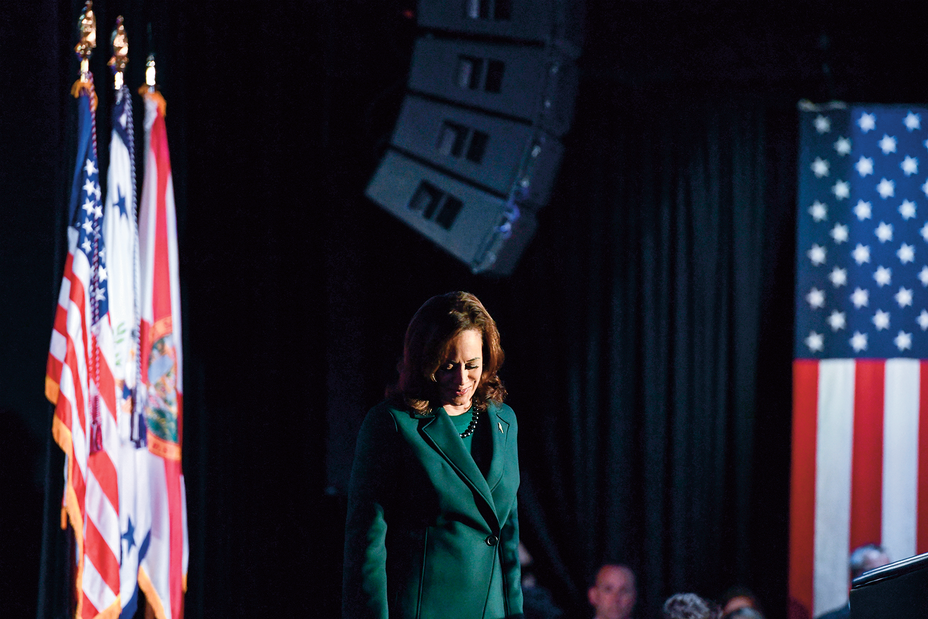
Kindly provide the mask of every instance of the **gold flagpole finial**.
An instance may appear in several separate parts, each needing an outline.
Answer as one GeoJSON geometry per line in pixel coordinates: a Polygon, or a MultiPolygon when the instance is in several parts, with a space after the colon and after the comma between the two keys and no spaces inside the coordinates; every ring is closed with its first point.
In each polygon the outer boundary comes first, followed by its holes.
{"type": "Polygon", "coordinates": [[[114,86],[117,91],[122,88],[124,81],[123,73],[128,62],[128,42],[123,21],[123,16],[118,16],[116,22],[116,27],[112,34],[111,41],[112,39],[113,55],[107,65],[112,67],[114,72],[114,86]]]}
{"type": "Polygon", "coordinates": [[[92,10],[92,0],[87,0],[81,15],[78,26],[80,38],[78,43],[75,47],[75,51],[81,59],[81,81],[88,81],[89,72],[89,59],[93,50],[96,46],[96,21],[95,16],[92,10]]]}

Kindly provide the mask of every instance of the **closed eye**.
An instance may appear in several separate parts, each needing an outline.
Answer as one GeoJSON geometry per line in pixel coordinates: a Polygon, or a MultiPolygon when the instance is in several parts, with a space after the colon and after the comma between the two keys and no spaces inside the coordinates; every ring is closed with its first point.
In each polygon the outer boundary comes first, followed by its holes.
{"type": "MultiPolygon", "coordinates": [[[[481,366],[479,362],[467,362],[464,367],[468,370],[480,369],[481,366]]],[[[440,370],[444,371],[448,371],[452,370],[460,364],[456,363],[447,363],[440,367],[440,370]]]]}

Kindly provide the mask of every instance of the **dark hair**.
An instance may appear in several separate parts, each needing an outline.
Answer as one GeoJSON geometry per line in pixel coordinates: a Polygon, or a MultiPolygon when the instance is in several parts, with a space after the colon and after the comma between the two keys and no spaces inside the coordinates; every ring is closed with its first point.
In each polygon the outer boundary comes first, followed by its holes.
{"type": "Polygon", "coordinates": [[[473,405],[477,410],[485,411],[489,401],[503,402],[507,393],[497,373],[503,362],[504,356],[496,323],[479,300],[471,293],[456,291],[433,297],[424,303],[412,318],[406,331],[403,357],[398,366],[399,379],[396,385],[388,389],[387,396],[404,404],[416,413],[427,414],[439,407],[437,386],[434,375],[443,362],[454,339],[463,332],[475,330],[481,334],[483,359],[481,378],[473,398],[473,405]]]}
{"type": "Polygon", "coordinates": [[[598,579],[603,570],[607,568],[617,569],[623,572],[629,577],[634,589],[637,591],[637,579],[633,570],[628,565],[619,563],[606,563],[601,565],[597,571],[588,577],[588,587],[594,587],[597,585],[598,579]]]}
{"type": "Polygon", "coordinates": [[[679,593],[672,596],[666,600],[663,606],[663,615],[665,619],[716,619],[719,614],[718,610],[708,602],[694,593],[679,593]]]}
{"type": "Polygon", "coordinates": [[[719,602],[719,605],[723,611],[728,605],[730,601],[736,598],[746,598],[750,603],[750,608],[758,610],[762,616],[762,606],[759,600],[752,590],[743,586],[737,585],[728,589],[722,596],[719,602]]]}

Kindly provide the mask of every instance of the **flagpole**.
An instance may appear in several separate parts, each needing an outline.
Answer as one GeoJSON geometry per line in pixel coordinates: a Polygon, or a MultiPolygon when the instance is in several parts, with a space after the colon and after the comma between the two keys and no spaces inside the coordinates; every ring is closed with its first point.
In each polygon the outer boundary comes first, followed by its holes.
{"type": "Polygon", "coordinates": [[[113,68],[114,74],[114,90],[119,91],[122,87],[124,83],[124,71],[128,61],[128,42],[122,16],[118,16],[116,22],[116,27],[113,32],[111,38],[113,50],[113,55],[107,65],[113,68]]]}
{"type": "Polygon", "coordinates": [[[143,397],[150,463],[151,543],[142,559],[139,586],[151,605],[162,609],[165,619],[182,619],[189,557],[187,529],[185,486],[181,463],[183,427],[183,378],[181,321],[176,226],[173,184],[164,118],[165,102],[157,88],[155,60],[153,55],[147,58],[145,83],[139,90],[145,101],[146,152],[145,175],[139,203],[139,248],[141,259],[141,324],[140,344],[141,368],[140,393],[143,397]]]}
{"type": "Polygon", "coordinates": [[[89,0],[82,9],[78,25],[79,42],[74,49],[80,60],[80,74],[71,91],[78,101],[78,148],[69,204],[68,250],[50,346],[46,377],[46,395],[56,405],[52,428],[54,439],[66,455],[66,484],[63,502],[73,533],[75,578],[75,617],[101,613],[111,617],[118,609],[119,591],[119,540],[117,486],[113,456],[117,451],[115,393],[111,370],[113,336],[109,323],[105,246],[100,232],[103,215],[95,130],[96,95],[89,60],[96,43],[96,20],[89,0]]]}
{"type": "Polygon", "coordinates": [[[81,59],[80,72],[80,77],[81,81],[88,81],[90,73],[89,66],[89,59],[93,50],[96,46],[96,21],[95,16],[92,10],[92,0],[87,0],[79,21],[80,40],[75,47],[75,51],[81,59]]]}
{"type": "Polygon", "coordinates": [[[158,88],[156,78],[157,74],[155,58],[154,54],[150,54],[146,60],[145,83],[138,90],[139,94],[144,98],[153,100],[157,104],[162,116],[166,116],[166,102],[158,88]]]}
{"type": "Polygon", "coordinates": [[[75,51],[80,59],[80,73],[79,78],[72,86],[71,93],[76,99],[83,91],[90,95],[91,112],[96,112],[97,101],[94,89],[92,76],[89,66],[89,60],[96,45],[96,18],[92,8],[92,0],[87,0],[83,9],[78,23],[79,35],[79,41],[75,47],[75,51]]]}
{"type": "MultiPolygon", "coordinates": [[[[134,134],[129,93],[125,83],[124,71],[128,61],[128,38],[124,23],[124,19],[121,15],[116,18],[116,26],[111,35],[113,55],[107,63],[114,73],[114,90],[118,101],[125,99],[125,104],[130,111],[125,118],[126,128],[125,140],[131,154],[129,163],[133,198],[131,206],[131,238],[137,238],[137,205],[134,197],[136,184],[134,150],[131,144],[134,134]]],[[[125,384],[131,385],[129,399],[129,419],[128,438],[138,447],[146,442],[140,421],[142,416],[139,404],[138,391],[140,380],[138,281],[137,283],[139,261],[138,250],[138,242],[133,242],[132,279],[133,314],[130,334],[134,346],[128,358],[134,360],[134,367],[125,369],[125,384]],[[128,376],[129,371],[135,375],[131,380],[128,376]]]]}
{"type": "Polygon", "coordinates": [[[147,59],[146,66],[146,82],[144,88],[149,92],[155,92],[156,88],[156,66],[154,54],[150,54],[147,59]]]}
{"type": "MultiPolygon", "coordinates": [[[[62,507],[61,529],[65,529],[69,520],[72,526],[73,535],[71,539],[76,549],[76,566],[72,603],[75,616],[81,616],[85,597],[83,586],[84,576],[84,554],[86,549],[84,523],[85,510],[76,494],[75,483],[75,472],[79,467],[78,460],[85,461],[83,454],[76,453],[71,432],[79,431],[80,422],[65,431],[56,432],[53,422],[53,436],[65,452],[66,481],[62,507]]],[[[78,21],[79,40],[74,49],[80,60],[80,73],[71,90],[72,96],[78,99],[85,93],[88,97],[91,119],[95,111],[97,102],[89,65],[89,59],[96,44],[96,20],[92,8],[92,0],[87,0],[78,21]]],[[[88,379],[83,385],[78,378],[75,386],[87,388],[90,401],[91,415],[89,450],[92,451],[95,444],[94,429],[98,430],[99,422],[95,423],[96,400],[88,379]]],[[[69,207],[69,229],[72,224],[73,209],[78,205],[74,202],[76,186],[72,186],[72,203],[69,207]]],[[[56,390],[55,396],[56,414],[55,420],[58,420],[59,401],[64,395],[56,390]]],[[[75,166],[81,167],[80,153],[75,166]]],[[[69,279],[69,268],[67,264],[65,277],[69,279]]],[[[56,383],[61,380],[63,373],[56,376],[56,383]]],[[[69,317],[70,311],[65,309],[65,320],[69,317]]],[[[92,352],[87,362],[94,363],[92,352]]],[[[76,424],[73,416],[69,424],[76,424]]],[[[91,140],[96,140],[91,129],[91,140]]],[[[73,252],[69,246],[69,255],[73,252]]],[[[71,335],[70,328],[67,335],[71,335]]],[[[79,368],[80,361],[76,361],[79,368]]],[[[82,324],[80,330],[85,328],[82,324]]]]}
{"type": "MultiPolygon", "coordinates": [[[[72,95],[77,99],[83,94],[89,94],[91,114],[96,112],[97,102],[92,74],[89,68],[89,60],[96,46],[96,18],[92,8],[92,0],[87,0],[81,14],[78,25],[80,37],[75,50],[80,59],[80,77],[72,87],[72,95]]],[[[91,419],[89,447],[91,453],[95,453],[103,448],[102,441],[99,399],[99,349],[96,338],[91,337],[91,353],[88,359],[90,366],[90,375],[95,386],[90,388],[89,392],[91,419]]],[[[99,240],[100,234],[98,218],[94,218],[93,243],[90,287],[91,331],[98,328],[98,289],[99,285],[98,272],[99,240]]],[[[96,149],[95,126],[92,132],[93,149],[96,149]]]]}

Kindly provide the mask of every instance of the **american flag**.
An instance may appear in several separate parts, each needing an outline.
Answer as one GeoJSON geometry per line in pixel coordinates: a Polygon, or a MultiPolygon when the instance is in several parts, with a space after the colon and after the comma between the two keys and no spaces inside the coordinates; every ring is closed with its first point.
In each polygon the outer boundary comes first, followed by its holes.
{"type": "Polygon", "coordinates": [[[89,74],[77,84],[78,110],[78,152],[69,208],[68,250],[51,339],[46,374],[46,395],[55,406],[52,434],[66,455],[64,508],[74,533],[76,548],[76,616],[90,618],[106,612],[108,617],[118,613],[120,538],[116,457],[119,445],[116,416],[116,393],[113,375],[113,340],[108,309],[106,253],[101,232],[103,213],[97,157],[92,78],[89,74]]]}
{"type": "Polygon", "coordinates": [[[928,382],[928,206],[928,109],[894,105],[801,105],[795,331],[789,585],[793,616],[814,616],[847,603],[850,550],[866,543],[881,543],[894,561],[928,550],[928,382]]]}

